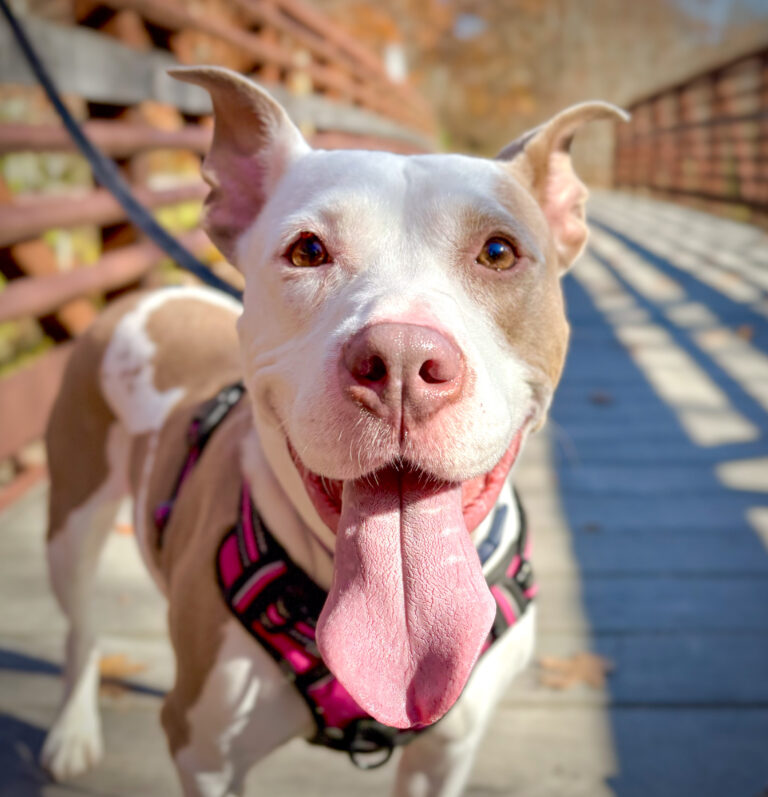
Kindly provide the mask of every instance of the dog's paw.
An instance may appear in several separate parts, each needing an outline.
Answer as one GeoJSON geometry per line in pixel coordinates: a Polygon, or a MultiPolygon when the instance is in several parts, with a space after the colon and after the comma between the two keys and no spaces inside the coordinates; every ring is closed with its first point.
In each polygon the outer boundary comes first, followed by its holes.
{"type": "Polygon", "coordinates": [[[40,764],[55,781],[62,781],[75,777],[85,772],[97,764],[103,756],[103,744],[100,723],[97,717],[86,718],[81,716],[78,722],[74,722],[72,717],[61,717],[48,733],[40,755],[40,764]]]}

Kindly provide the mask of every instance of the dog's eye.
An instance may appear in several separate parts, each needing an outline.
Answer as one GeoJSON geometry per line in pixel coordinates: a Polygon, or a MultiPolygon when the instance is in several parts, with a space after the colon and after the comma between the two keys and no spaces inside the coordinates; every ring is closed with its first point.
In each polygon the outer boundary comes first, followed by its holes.
{"type": "Polygon", "coordinates": [[[499,271],[510,269],[515,265],[518,259],[518,255],[514,244],[502,237],[494,237],[486,241],[481,251],[476,260],[477,263],[487,268],[499,271]]]}
{"type": "Polygon", "coordinates": [[[330,257],[324,245],[318,236],[310,232],[303,232],[290,246],[284,255],[294,266],[301,267],[315,267],[329,262],[330,257]]]}

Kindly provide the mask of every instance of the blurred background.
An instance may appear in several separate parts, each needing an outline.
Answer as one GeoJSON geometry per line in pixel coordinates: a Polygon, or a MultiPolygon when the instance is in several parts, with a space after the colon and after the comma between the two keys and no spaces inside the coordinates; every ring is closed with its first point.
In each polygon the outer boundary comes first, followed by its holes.
{"type": "MultiPolygon", "coordinates": [[[[512,139],[575,101],[604,98],[633,111],[628,124],[597,123],[581,132],[573,145],[577,170],[590,189],[591,245],[563,283],[573,328],[572,348],[548,427],[531,442],[516,478],[530,517],[540,594],[536,660],[504,700],[481,750],[467,794],[539,797],[766,797],[768,791],[768,4],[761,0],[388,0],[16,0],[11,4],[83,131],[111,158],[144,206],[215,273],[239,287],[240,278],[198,228],[204,187],[198,173],[211,131],[207,94],[164,76],[171,64],[216,63],[253,76],[275,93],[313,145],[423,153],[446,149],[490,157],[512,139]]],[[[174,673],[164,631],[164,609],[135,556],[128,506],[108,544],[97,615],[105,631],[102,692],[107,755],[98,768],[69,785],[52,785],[34,763],[58,702],[64,626],[46,586],[43,552],[46,490],[45,454],[40,440],[72,343],[107,303],[130,289],[195,281],[132,224],[74,146],[2,20],[0,24],[0,797],[178,794],[156,714],[174,673]]],[[[292,796],[386,794],[393,770],[359,773],[344,758],[294,742],[264,763],[250,783],[255,793],[292,796]]]]}

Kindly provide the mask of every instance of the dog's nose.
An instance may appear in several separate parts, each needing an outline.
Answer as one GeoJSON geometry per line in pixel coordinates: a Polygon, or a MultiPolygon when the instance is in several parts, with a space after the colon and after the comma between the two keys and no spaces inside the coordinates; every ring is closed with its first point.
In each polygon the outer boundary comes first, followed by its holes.
{"type": "Polygon", "coordinates": [[[465,378],[465,364],[460,350],[442,334],[432,328],[415,324],[382,322],[367,327],[355,334],[344,346],[342,352],[342,376],[348,396],[378,416],[393,423],[399,423],[402,417],[408,422],[421,422],[459,397],[465,378]]]}

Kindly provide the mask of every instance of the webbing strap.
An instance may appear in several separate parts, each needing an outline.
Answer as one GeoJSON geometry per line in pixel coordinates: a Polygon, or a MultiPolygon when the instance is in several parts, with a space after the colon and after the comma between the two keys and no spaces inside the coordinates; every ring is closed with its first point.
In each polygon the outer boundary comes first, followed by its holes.
{"type": "MultiPolygon", "coordinates": [[[[354,701],[325,665],[315,643],[317,622],[327,595],[292,559],[263,523],[253,503],[246,483],[241,488],[240,509],[237,522],[223,537],[216,554],[216,574],[225,603],[248,632],[277,663],[305,701],[315,721],[316,731],[310,742],[347,752],[357,767],[371,770],[387,762],[396,746],[406,744],[425,729],[400,730],[383,725],[366,714],[354,701]]],[[[515,507],[519,520],[519,535],[486,578],[497,605],[497,613],[484,651],[523,615],[535,591],[532,571],[527,557],[528,535],[526,519],[519,498],[515,492],[515,507]]],[[[185,478],[195,464],[210,437],[245,392],[241,382],[224,388],[197,412],[188,432],[189,452],[170,500],[160,505],[155,513],[161,537],[175,499],[185,478]]],[[[507,509],[501,507],[496,509],[487,538],[490,542],[479,553],[486,562],[500,545],[507,509]]]]}
{"type": "Polygon", "coordinates": [[[88,138],[68,110],[47,70],[34,49],[25,31],[13,13],[6,0],[0,0],[0,7],[26,60],[56,111],[69,134],[84,157],[88,160],[96,180],[116,198],[133,224],[137,227],[174,260],[179,266],[192,273],[203,282],[239,300],[243,294],[208,268],[173,236],[165,230],[135,197],[119,172],[115,163],[104,155],[88,138]]]}

